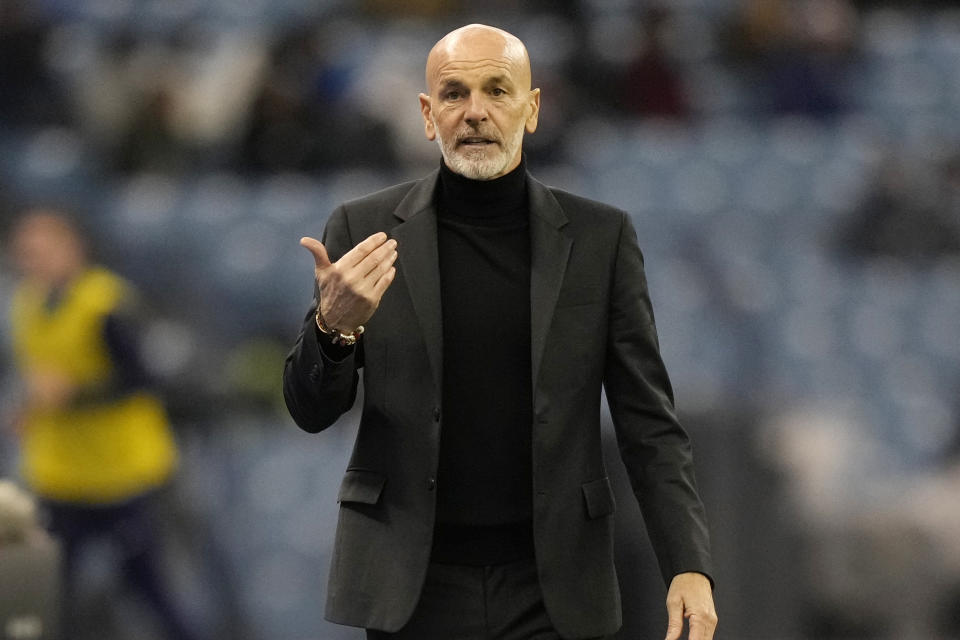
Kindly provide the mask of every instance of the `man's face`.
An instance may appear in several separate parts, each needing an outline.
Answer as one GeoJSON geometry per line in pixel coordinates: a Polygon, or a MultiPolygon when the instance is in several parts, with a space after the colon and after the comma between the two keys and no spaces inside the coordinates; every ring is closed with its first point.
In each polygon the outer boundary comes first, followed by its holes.
{"type": "Polygon", "coordinates": [[[499,177],[513,170],[521,160],[523,131],[533,132],[536,128],[539,105],[539,90],[530,90],[529,63],[520,41],[511,41],[493,28],[468,28],[445,38],[432,50],[427,67],[427,79],[430,95],[421,94],[420,99],[427,139],[437,140],[447,166],[455,172],[471,179],[487,180],[499,177]]]}
{"type": "Polygon", "coordinates": [[[83,245],[76,233],[67,222],[52,213],[34,212],[27,215],[18,225],[14,232],[11,243],[12,255],[18,268],[24,276],[48,285],[60,284],[79,270],[84,262],[84,252],[83,245]]]}

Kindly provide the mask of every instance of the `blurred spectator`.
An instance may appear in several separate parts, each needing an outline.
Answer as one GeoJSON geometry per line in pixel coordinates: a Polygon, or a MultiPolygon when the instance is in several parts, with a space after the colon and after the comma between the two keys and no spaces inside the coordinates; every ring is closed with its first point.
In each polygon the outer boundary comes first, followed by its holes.
{"type": "Polygon", "coordinates": [[[177,135],[173,125],[174,108],[185,84],[176,72],[175,48],[153,38],[140,38],[130,29],[122,27],[106,32],[95,39],[75,34],[64,28],[51,33],[50,62],[62,72],[71,89],[72,100],[82,132],[99,151],[98,155],[109,170],[128,172],[144,170],[159,171],[183,170],[186,156],[183,139],[177,135]]]}
{"type": "Polygon", "coordinates": [[[647,10],[641,20],[643,30],[642,49],[638,57],[628,65],[623,86],[623,101],[627,110],[639,116],[683,119],[689,115],[689,105],[684,86],[683,77],[679,69],[670,58],[664,42],[665,30],[669,25],[671,14],[665,7],[656,7],[647,10]]]}
{"type": "Polygon", "coordinates": [[[296,28],[282,37],[274,47],[262,85],[254,100],[249,124],[241,146],[241,163],[245,168],[256,171],[323,171],[335,166],[388,167],[396,163],[389,128],[373,118],[360,106],[348,100],[348,91],[353,80],[351,69],[342,62],[338,63],[326,54],[328,34],[312,25],[296,28]]]}
{"type": "Polygon", "coordinates": [[[132,290],[119,276],[88,262],[84,241],[75,224],[66,215],[55,211],[29,210],[12,230],[11,251],[23,277],[12,303],[12,334],[17,362],[26,389],[20,424],[23,476],[42,500],[51,530],[64,545],[65,627],[78,638],[85,632],[99,633],[85,616],[77,586],[79,560],[90,545],[106,538],[118,548],[122,576],[154,609],[169,638],[193,639],[161,580],[157,525],[152,510],[152,496],[169,478],[176,461],[176,451],[165,413],[158,399],[146,389],[147,379],[138,357],[132,290]]]}
{"type": "Polygon", "coordinates": [[[676,41],[678,20],[676,11],[667,3],[647,3],[643,9],[628,8],[620,12],[600,13],[585,20],[583,16],[574,16],[568,21],[558,17],[558,34],[576,42],[559,41],[553,56],[559,51],[564,68],[556,80],[565,90],[559,93],[562,108],[565,102],[573,103],[572,117],[576,120],[578,113],[608,113],[612,117],[631,116],[676,119],[686,119],[690,114],[690,101],[687,94],[685,70],[681,62],[682,55],[676,41]]]}
{"type": "Polygon", "coordinates": [[[956,498],[960,485],[960,461],[951,456],[941,468],[922,469],[908,474],[894,462],[890,445],[855,407],[829,404],[800,406],[782,413],[770,424],[761,442],[764,456],[782,471],[790,488],[784,504],[786,517],[793,524],[801,552],[794,570],[796,596],[801,603],[804,638],[862,638],[895,640],[958,637],[956,606],[960,590],[960,505],[956,498]]]}
{"type": "Polygon", "coordinates": [[[172,117],[174,96],[171,91],[164,87],[158,86],[148,90],[133,111],[131,119],[120,141],[116,154],[116,166],[118,170],[131,172],[140,171],[163,172],[167,173],[184,169],[187,157],[185,146],[177,137],[172,125],[172,117]]]}
{"type": "Polygon", "coordinates": [[[849,106],[844,91],[848,67],[855,49],[858,23],[858,15],[848,0],[744,0],[733,28],[730,46],[733,55],[755,68],[762,102],[775,114],[796,114],[814,117],[829,117],[845,111],[849,106]]]}
{"type": "Polygon", "coordinates": [[[47,26],[40,19],[37,8],[24,0],[6,0],[0,3],[0,125],[27,124],[63,124],[68,117],[60,89],[53,81],[44,61],[44,49],[47,26]]]}
{"type": "Polygon", "coordinates": [[[199,167],[215,166],[222,161],[221,151],[238,142],[263,71],[265,50],[257,33],[237,33],[188,23],[174,33],[139,34],[127,25],[118,25],[95,35],[79,25],[63,26],[51,31],[48,58],[69,86],[82,131],[97,148],[108,169],[123,172],[159,172],[173,175],[190,173],[199,167]]]}
{"type": "Polygon", "coordinates": [[[887,256],[913,261],[929,262],[945,256],[960,254],[960,153],[932,164],[894,151],[884,160],[866,194],[848,222],[839,232],[837,242],[842,250],[856,256],[887,256]]]}

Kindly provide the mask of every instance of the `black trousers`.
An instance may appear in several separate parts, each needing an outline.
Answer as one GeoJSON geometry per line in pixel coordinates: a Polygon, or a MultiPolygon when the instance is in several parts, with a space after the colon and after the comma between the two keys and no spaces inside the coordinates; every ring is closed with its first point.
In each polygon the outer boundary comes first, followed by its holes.
{"type": "Polygon", "coordinates": [[[554,628],[545,610],[535,562],[531,559],[501,565],[483,566],[468,566],[430,563],[420,600],[411,619],[403,629],[395,633],[367,630],[367,640],[563,640],[554,628]]]}

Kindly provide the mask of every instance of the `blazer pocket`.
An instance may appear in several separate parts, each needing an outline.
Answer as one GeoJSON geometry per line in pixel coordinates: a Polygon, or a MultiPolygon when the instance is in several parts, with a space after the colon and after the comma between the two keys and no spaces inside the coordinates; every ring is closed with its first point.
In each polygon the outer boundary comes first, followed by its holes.
{"type": "Polygon", "coordinates": [[[575,286],[577,287],[562,288],[555,308],[567,308],[592,305],[597,304],[602,301],[603,293],[599,287],[595,286],[575,286]]]}
{"type": "Polygon", "coordinates": [[[363,469],[348,469],[342,481],[339,491],[337,501],[341,503],[357,503],[373,505],[377,504],[379,500],[386,482],[386,476],[374,471],[363,469]]]}
{"type": "Polygon", "coordinates": [[[587,514],[590,519],[594,519],[613,514],[616,508],[614,495],[608,477],[604,477],[581,485],[584,497],[587,514]]]}

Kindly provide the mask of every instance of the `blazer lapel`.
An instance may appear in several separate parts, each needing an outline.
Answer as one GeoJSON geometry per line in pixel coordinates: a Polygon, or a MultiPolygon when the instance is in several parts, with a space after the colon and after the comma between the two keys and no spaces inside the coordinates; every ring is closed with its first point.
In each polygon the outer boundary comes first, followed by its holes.
{"type": "Polygon", "coordinates": [[[442,388],[442,321],[435,193],[439,170],[434,172],[416,184],[395,209],[394,215],[402,221],[391,230],[391,236],[398,241],[398,259],[404,280],[420,324],[437,388],[442,388]]]}
{"type": "Polygon", "coordinates": [[[546,339],[552,321],[572,246],[572,239],[561,231],[568,221],[560,205],[548,188],[528,175],[528,188],[530,207],[531,262],[531,367],[533,391],[535,397],[546,339]]]}

